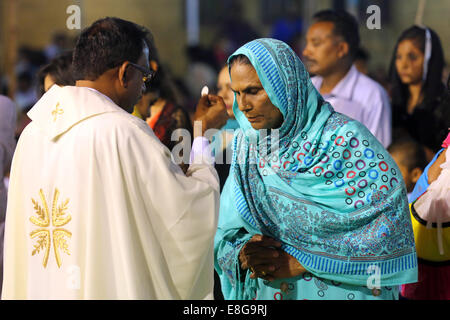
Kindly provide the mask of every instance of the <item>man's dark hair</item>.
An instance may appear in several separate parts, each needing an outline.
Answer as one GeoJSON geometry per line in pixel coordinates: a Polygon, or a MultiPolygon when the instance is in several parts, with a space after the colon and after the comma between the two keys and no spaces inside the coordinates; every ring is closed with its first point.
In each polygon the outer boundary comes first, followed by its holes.
{"type": "Polygon", "coordinates": [[[39,88],[39,95],[43,95],[45,93],[45,89],[44,85],[46,76],[50,75],[55,84],[62,86],[75,85],[75,79],[72,68],[72,59],[73,51],[68,52],[64,53],[53,59],[47,64],[42,67],[39,71],[37,75],[39,88]]]}
{"type": "Polygon", "coordinates": [[[334,26],[333,30],[333,34],[342,37],[344,41],[348,43],[349,47],[349,53],[352,58],[354,58],[359,47],[360,41],[359,31],[358,24],[357,20],[352,15],[345,11],[336,11],[329,9],[328,10],[318,11],[313,17],[313,22],[332,22],[334,26]]]}
{"type": "Polygon", "coordinates": [[[370,55],[366,49],[359,47],[356,52],[355,56],[355,60],[361,60],[365,62],[368,62],[370,59],[370,55]]]}
{"type": "Polygon", "coordinates": [[[117,18],[108,17],[96,21],[82,32],[77,42],[73,57],[73,69],[77,80],[95,80],[106,71],[121,65],[125,61],[136,63],[141,55],[144,47],[144,43],[149,32],[148,30],[134,23],[117,18]]]}

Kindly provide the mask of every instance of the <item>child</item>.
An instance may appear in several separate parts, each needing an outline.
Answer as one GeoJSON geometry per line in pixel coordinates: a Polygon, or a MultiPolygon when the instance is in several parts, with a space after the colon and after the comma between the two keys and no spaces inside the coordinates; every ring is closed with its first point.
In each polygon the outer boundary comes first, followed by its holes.
{"type": "Polygon", "coordinates": [[[404,180],[408,194],[408,199],[410,199],[410,194],[413,190],[427,163],[426,160],[426,155],[421,145],[414,140],[406,137],[392,143],[388,148],[388,150],[394,160],[397,164],[400,170],[404,180]]]}

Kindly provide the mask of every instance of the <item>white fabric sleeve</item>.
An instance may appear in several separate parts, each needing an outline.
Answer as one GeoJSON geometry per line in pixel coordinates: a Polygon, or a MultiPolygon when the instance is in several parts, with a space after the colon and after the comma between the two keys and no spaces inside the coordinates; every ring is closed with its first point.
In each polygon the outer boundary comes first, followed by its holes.
{"type": "Polygon", "coordinates": [[[161,248],[164,260],[156,263],[164,263],[167,267],[168,275],[176,288],[181,299],[205,299],[212,298],[214,266],[213,253],[214,237],[217,229],[219,202],[219,181],[217,173],[212,165],[204,161],[208,153],[207,148],[207,140],[200,138],[195,141],[192,154],[195,160],[200,159],[199,163],[191,163],[186,176],[182,171],[172,160],[170,151],[155,139],[144,135],[140,135],[127,142],[128,154],[134,154],[132,167],[139,169],[137,175],[141,186],[140,192],[145,203],[146,213],[161,248]]]}

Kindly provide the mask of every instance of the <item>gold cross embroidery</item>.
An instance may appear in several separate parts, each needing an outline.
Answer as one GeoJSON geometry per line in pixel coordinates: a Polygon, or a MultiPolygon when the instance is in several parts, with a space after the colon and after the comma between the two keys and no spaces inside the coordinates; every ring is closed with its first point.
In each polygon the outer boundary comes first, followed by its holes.
{"type": "Polygon", "coordinates": [[[51,222],[50,219],[48,206],[42,188],[39,193],[43,205],[43,209],[38,202],[32,198],[32,202],[34,206],[35,213],[37,217],[33,216],[29,219],[31,223],[40,228],[33,230],[30,234],[30,238],[38,238],[35,244],[32,253],[32,257],[41,250],[45,250],[44,254],[43,265],[46,269],[50,252],[51,244],[51,238],[53,238],[53,247],[58,268],[61,266],[61,261],[60,250],[61,250],[70,256],[70,253],[68,249],[67,238],[71,238],[72,233],[62,227],[69,223],[71,219],[71,215],[66,215],[67,206],[69,201],[69,198],[58,207],[57,206],[59,194],[59,190],[55,189],[52,206],[51,217],[51,222]],[[53,230],[49,229],[54,226],[53,230]]]}
{"type": "Polygon", "coordinates": [[[60,109],[60,104],[59,101],[56,105],[55,109],[52,112],[52,116],[54,117],[53,119],[54,123],[57,119],[57,116],[64,113],[64,110],[62,109],[60,109]]]}

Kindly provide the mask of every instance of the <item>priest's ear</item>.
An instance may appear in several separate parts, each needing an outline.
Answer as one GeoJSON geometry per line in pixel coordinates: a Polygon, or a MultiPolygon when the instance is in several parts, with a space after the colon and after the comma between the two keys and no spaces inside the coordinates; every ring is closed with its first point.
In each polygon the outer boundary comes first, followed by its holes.
{"type": "Polygon", "coordinates": [[[128,61],[126,61],[120,66],[119,67],[118,72],[118,76],[120,84],[122,87],[127,88],[130,77],[130,72],[128,72],[128,67],[130,66],[128,61]]]}

